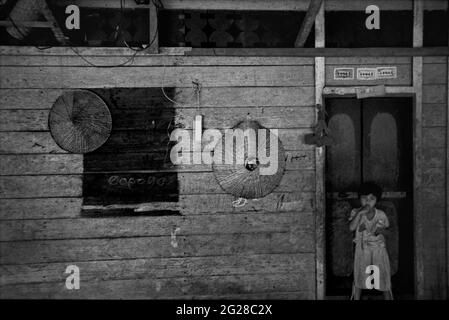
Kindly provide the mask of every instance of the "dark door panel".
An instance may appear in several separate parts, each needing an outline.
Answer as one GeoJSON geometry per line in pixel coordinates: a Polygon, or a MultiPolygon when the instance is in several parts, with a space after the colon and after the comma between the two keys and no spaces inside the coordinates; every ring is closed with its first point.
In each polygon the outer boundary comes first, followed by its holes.
{"type": "Polygon", "coordinates": [[[393,288],[395,294],[413,294],[413,191],[412,120],[412,100],[407,98],[380,98],[359,100],[352,98],[326,99],[326,109],[330,131],[335,143],[327,148],[326,165],[326,285],[327,295],[350,295],[352,283],[353,245],[352,241],[353,235],[349,230],[348,217],[352,208],[360,205],[357,196],[358,187],[362,182],[373,181],[380,185],[384,191],[382,199],[377,206],[386,213],[390,221],[390,227],[386,236],[388,250],[390,258],[393,288]]]}

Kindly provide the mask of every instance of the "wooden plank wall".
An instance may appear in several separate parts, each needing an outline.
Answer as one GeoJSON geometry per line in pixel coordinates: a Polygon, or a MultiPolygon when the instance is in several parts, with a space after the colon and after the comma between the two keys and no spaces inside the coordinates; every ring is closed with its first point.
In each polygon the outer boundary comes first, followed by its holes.
{"type": "Polygon", "coordinates": [[[447,209],[447,196],[446,189],[448,184],[446,172],[447,138],[448,125],[447,120],[448,104],[447,100],[448,75],[447,57],[423,57],[423,117],[422,121],[423,147],[422,197],[423,215],[420,219],[425,240],[421,245],[423,258],[423,299],[447,299],[447,274],[448,270],[446,241],[447,233],[447,223],[446,219],[447,209]]]}
{"type": "MultiPolygon", "coordinates": [[[[315,148],[303,144],[304,134],[310,132],[315,118],[314,75],[314,58],[230,57],[188,57],[171,55],[136,56],[132,66],[116,68],[94,68],[68,49],[0,48],[0,200],[0,298],[291,298],[315,299],[315,228],[314,224],[315,148]],[[177,87],[174,99],[188,102],[191,95],[192,79],[202,83],[202,111],[205,127],[225,128],[247,118],[257,120],[266,127],[279,129],[279,136],[286,150],[287,171],[275,192],[260,200],[253,200],[240,209],[232,206],[233,197],[223,193],[213,176],[210,166],[179,167],[180,198],[178,208],[183,216],[81,218],[83,156],[62,151],[52,139],[47,126],[48,113],[54,101],[64,90],[72,88],[155,87],[177,87]],[[69,264],[80,267],[81,289],[69,291],[65,287],[65,270],[69,264]]],[[[82,50],[89,62],[99,65],[113,65],[128,60],[130,53],[122,56],[123,50],[82,50]]],[[[177,120],[191,126],[196,106],[191,102],[177,106],[177,120]]]]}

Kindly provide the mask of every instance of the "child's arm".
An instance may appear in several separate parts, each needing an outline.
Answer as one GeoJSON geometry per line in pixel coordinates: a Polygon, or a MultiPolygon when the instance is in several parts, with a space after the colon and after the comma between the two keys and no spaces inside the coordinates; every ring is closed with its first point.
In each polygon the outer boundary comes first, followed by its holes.
{"type": "Polygon", "coordinates": [[[349,231],[355,231],[357,228],[359,224],[360,220],[362,216],[362,210],[358,209],[354,209],[351,213],[349,229],[351,230],[349,231]]]}
{"type": "Polygon", "coordinates": [[[377,221],[376,228],[374,234],[376,236],[381,234],[385,234],[386,230],[389,226],[389,221],[387,217],[383,212],[381,216],[381,217],[378,222],[377,221]]]}

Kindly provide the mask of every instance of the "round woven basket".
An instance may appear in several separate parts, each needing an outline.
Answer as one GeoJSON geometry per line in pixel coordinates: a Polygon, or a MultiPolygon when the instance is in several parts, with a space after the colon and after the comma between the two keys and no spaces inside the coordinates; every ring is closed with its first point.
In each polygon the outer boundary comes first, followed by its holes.
{"type": "Polygon", "coordinates": [[[106,142],[110,134],[112,127],[112,120],[110,112],[104,101],[98,96],[92,92],[85,90],[76,90],[63,93],[56,101],[53,105],[49,115],[49,126],[51,134],[56,143],[64,150],[74,153],[87,153],[95,150],[106,142]]]}
{"type": "Polygon", "coordinates": [[[259,140],[260,136],[256,135],[257,155],[263,153],[267,156],[277,151],[277,170],[271,174],[261,174],[261,168],[276,164],[261,164],[257,156],[253,155],[246,144],[244,150],[244,159],[243,163],[236,160],[237,148],[232,144],[224,142],[226,135],[218,142],[214,152],[217,152],[217,146],[221,145],[221,149],[223,153],[223,163],[213,162],[213,172],[218,182],[224,191],[237,197],[248,199],[254,199],[261,198],[272,192],[278,185],[283,175],[285,168],[285,153],[282,144],[276,135],[269,130],[263,127],[255,121],[243,121],[233,128],[245,130],[252,129],[258,134],[258,130],[265,130],[266,142],[264,147],[259,140]],[[277,150],[270,146],[270,138],[277,141],[277,150]],[[224,160],[229,157],[233,160],[231,164],[224,160]]]}

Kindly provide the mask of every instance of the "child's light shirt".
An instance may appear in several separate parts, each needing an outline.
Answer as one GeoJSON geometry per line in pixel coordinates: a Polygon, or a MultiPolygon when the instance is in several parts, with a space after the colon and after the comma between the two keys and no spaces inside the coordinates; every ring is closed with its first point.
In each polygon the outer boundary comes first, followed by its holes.
{"type": "Polygon", "coordinates": [[[362,241],[364,245],[374,245],[385,246],[385,237],[381,234],[375,235],[376,229],[381,228],[389,228],[389,221],[385,213],[381,210],[375,208],[375,213],[372,219],[369,220],[364,213],[360,220],[356,230],[354,241],[355,243],[362,241]],[[365,224],[366,229],[361,232],[358,231],[360,224],[365,224]]]}

